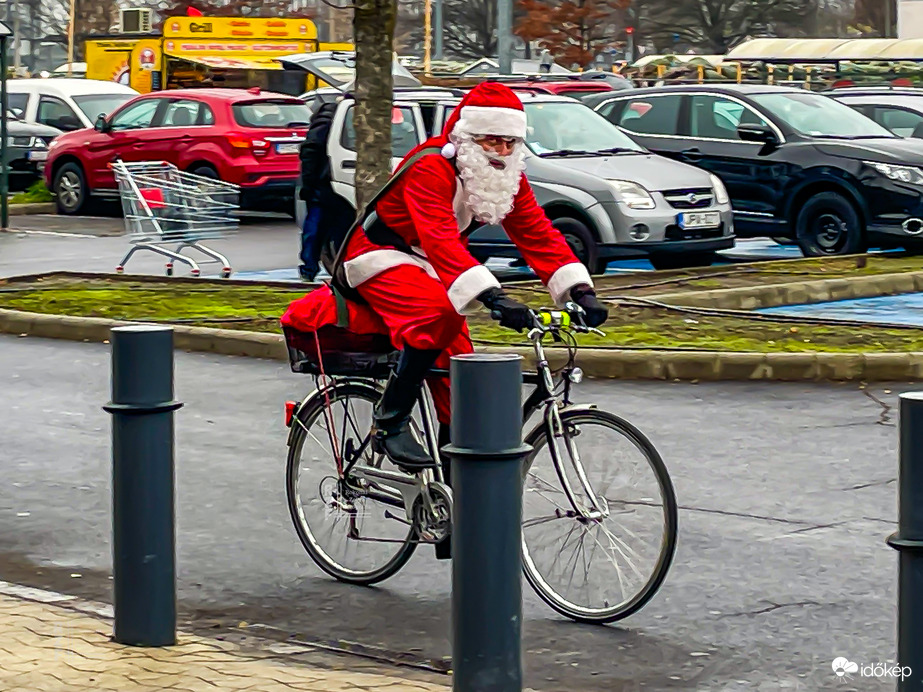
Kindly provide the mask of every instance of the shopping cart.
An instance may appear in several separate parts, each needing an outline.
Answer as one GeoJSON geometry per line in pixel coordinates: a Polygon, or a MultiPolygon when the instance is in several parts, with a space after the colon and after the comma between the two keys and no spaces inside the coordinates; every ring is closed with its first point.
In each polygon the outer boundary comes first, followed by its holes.
{"type": "Polygon", "coordinates": [[[127,233],[132,246],[115,271],[122,274],[129,259],[139,250],[148,250],[167,257],[166,275],[173,275],[174,262],[180,262],[190,266],[192,276],[200,276],[199,264],[220,263],[222,279],[231,275],[231,265],[225,256],[201,244],[203,240],[221,238],[235,231],[238,225],[239,186],[181,171],[175,165],[162,161],[126,162],[117,160],[110,164],[118,183],[127,233]],[[198,262],[180,253],[187,248],[197,250],[211,259],[198,262]],[[170,250],[167,245],[176,246],[170,250]]]}

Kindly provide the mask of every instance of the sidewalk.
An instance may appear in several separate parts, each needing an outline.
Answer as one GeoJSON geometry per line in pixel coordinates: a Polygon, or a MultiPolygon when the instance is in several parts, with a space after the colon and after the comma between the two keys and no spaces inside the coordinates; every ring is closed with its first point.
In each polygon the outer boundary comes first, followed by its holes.
{"type": "Polygon", "coordinates": [[[91,689],[118,692],[229,690],[249,690],[256,692],[299,690],[315,692],[447,692],[448,687],[403,679],[398,668],[393,675],[336,668],[340,666],[374,668],[360,659],[351,659],[313,652],[281,643],[249,650],[237,644],[179,632],[177,646],[160,648],[129,647],[111,642],[112,620],[91,613],[94,605],[66,596],[0,583],[6,588],[0,589],[0,689],[9,692],[74,692],[91,689]],[[320,657],[328,667],[318,665],[320,657]],[[312,663],[302,662],[306,656],[312,663]]]}

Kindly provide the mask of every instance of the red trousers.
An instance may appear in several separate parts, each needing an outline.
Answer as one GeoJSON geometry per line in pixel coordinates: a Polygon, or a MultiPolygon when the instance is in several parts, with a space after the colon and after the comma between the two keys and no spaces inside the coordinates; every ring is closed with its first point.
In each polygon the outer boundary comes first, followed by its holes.
{"type": "MultiPolygon", "coordinates": [[[[441,282],[427,274],[420,266],[402,265],[388,269],[357,286],[359,292],[384,322],[395,348],[402,349],[406,345],[419,349],[444,351],[436,362],[436,368],[448,368],[450,356],[473,352],[473,348],[464,316],[459,315],[449,300],[446,289],[441,282]]],[[[434,399],[438,420],[442,423],[450,423],[450,396],[448,379],[434,377],[427,380],[434,399]]]]}

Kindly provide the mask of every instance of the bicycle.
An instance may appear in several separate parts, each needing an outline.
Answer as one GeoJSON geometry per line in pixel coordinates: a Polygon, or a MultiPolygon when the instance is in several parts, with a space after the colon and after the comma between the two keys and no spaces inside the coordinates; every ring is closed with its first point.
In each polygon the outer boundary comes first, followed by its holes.
{"type": "MultiPolygon", "coordinates": [[[[535,387],[523,404],[523,425],[539,412],[542,417],[524,439],[532,448],[523,465],[522,569],[528,582],[544,602],[561,614],[579,622],[610,623],[634,614],[654,596],[666,577],[676,547],[677,507],[672,483],[661,456],[647,438],[628,421],[594,406],[570,401],[571,387],[582,380],[582,370],[576,366],[575,333],[601,332],[583,324],[581,307],[569,302],[564,310],[542,309],[534,313],[536,326],[527,333],[535,352],[536,372],[523,374],[523,382],[535,387]],[[543,339],[548,335],[567,346],[567,363],[554,372],[546,359],[543,339]],[[621,466],[620,459],[632,450],[641,457],[621,466]],[[594,472],[604,473],[603,481],[590,481],[594,472]],[[579,570],[583,572],[583,586],[574,585],[579,570]],[[646,530],[654,537],[648,542],[639,539],[646,530]],[[605,556],[601,569],[593,560],[605,556]]],[[[298,404],[288,403],[287,499],[296,532],[309,555],[324,572],[343,582],[370,586],[395,574],[406,564],[419,544],[438,543],[451,533],[452,493],[442,477],[431,396],[426,385],[421,389],[413,429],[438,464],[411,476],[371,449],[371,413],[382,392],[381,382],[395,362],[390,344],[361,368],[346,365],[318,377],[318,389],[298,404]],[[302,487],[317,489],[305,502],[301,494],[302,487]],[[320,475],[316,483],[305,482],[309,473],[320,475]],[[334,556],[331,542],[345,548],[334,556]]],[[[432,370],[433,375],[447,376],[446,370],[432,370]]]]}

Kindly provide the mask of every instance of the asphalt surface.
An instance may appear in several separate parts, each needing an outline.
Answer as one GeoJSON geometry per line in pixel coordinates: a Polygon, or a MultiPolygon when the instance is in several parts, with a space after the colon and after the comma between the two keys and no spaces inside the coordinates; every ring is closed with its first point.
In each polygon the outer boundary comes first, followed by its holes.
{"type": "MultiPolygon", "coordinates": [[[[668,464],[681,507],[679,545],[671,571],[660,593],[640,613],[614,626],[594,627],[569,623],[554,614],[524,587],[524,642],[527,685],[541,691],[704,690],[893,690],[894,680],[860,678],[845,682],[834,675],[830,663],[840,655],[861,664],[894,659],[897,556],[884,542],[895,529],[897,460],[896,401],[902,386],[862,389],[858,385],[625,383],[590,381],[578,387],[578,398],[627,417],[648,434],[668,464]]],[[[349,587],[325,578],[309,559],[291,528],[284,497],[285,438],[283,401],[303,396],[312,384],[280,363],[200,354],[176,353],[176,390],[185,405],[177,414],[176,458],[178,586],[182,620],[200,628],[246,627],[284,637],[373,648],[419,661],[438,661],[450,654],[450,566],[422,548],[400,574],[376,588],[349,587]]],[[[0,336],[0,391],[7,402],[0,420],[4,463],[0,494],[0,578],[110,600],[110,421],[101,408],[108,398],[108,346],[0,336]]]]}

